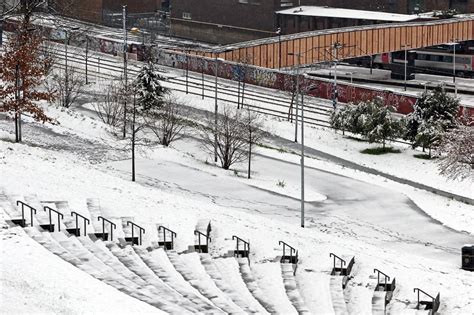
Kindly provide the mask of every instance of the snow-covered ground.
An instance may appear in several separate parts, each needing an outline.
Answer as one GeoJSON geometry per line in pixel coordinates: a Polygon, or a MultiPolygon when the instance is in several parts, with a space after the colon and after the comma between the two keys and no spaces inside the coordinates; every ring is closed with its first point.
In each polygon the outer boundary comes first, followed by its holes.
{"type": "MultiPolygon", "coordinates": [[[[472,274],[459,269],[459,248],[465,243],[474,243],[473,234],[459,233],[456,229],[472,232],[473,208],[430,193],[392,182],[384,178],[344,167],[328,159],[308,158],[306,171],[308,198],[305,230],[299,227],[299,157],[290,152],[296,148],[283,140],[291,138],[293,127],[289,123],[265,118],[267,129],[276,135],[271,140],[273,148],[258,148],[251,180],[244,179],[246,164],[234,166],[237,173],[222,170],[212,165],[196,140],[188,138],[178,142],[171,148],[152,147],[142,152],[137,162],[137,183],[130,182],[130,162],[128,152],[122,150],[124,142],[115,139],[110,130],[87,112],[51,108],[47,111],[61,123],[52,127],[30,122],[23,125],[24,144],[12,143],[12,123],[0,121],[0,153],[1,191],[13,200],[33,195],[42,200],[67,200],[71,208],[80,213],[86,211],[86,198],[98,198],[103,215],[110,217],[131,217],[146,228],[145,243],[149,244],[157,234],[152,232],[156,223],[163,223],[178,232],[177,249],[182,251],[194,242],[193,230],[199,219],[211,220],[213,225],[212,255],[221,255],[234,245],[228,240],[231,235],[241,235],[252,243],[252,260],[257,282],[281,290],[281,284],[269,282],[276,280],[274,266],[265,269],[265,263],[280,254],[278,240],[283,240],[298,248],[301,260],[296,279],[302,283],[301,292],[308,305],[315,305],[308,291],[327,302],[329,279],[322,276],[330,271],[329,252],[356,256],[358,271],[354,284],[361,289],[350,291],[350,313],[364,313],[370,292],[362,275],[371,274],[374,267],[378,267],[397,278],[399,288],[391,305],[395,313],[410,313],[415,298],[412,287],[420,287],[433,294],[442,293],[442,313],[457,314],[470,313],[474,304],[474,279],[472,274]],[[314,284],[300,279],[313,272],[321,283],[314,284]],[[424,212],[452,228],[446,228],[439,222],[431,219],[424,212]],[[286,181],[285,187],[276,186],[280,180],[286,181]]],[[[87,305],[87,312],[103,312],[114,310],[124,313],[152,311],[147,305],[126,296],[68,265],[33,242],[17,228],[9,228],[3,222],[1,266],[2,308],[6,313],[37,312],[80,313],[87,305]],[[14,304],[9,301],[24,301],[31,293],[35,298],[26,304],[14,304]],[[100,298],[107,297],[106,304],[100,298]]],[[[391,164],[395,173],[411,162],[418,163],[408,153],[382,157],[365,156],[357,152],[367,144],[351,140],[323,129],[308,129],[306,133],[309,158],[312,148],[337,154],[356,162],[363,158],[371,165],[391,164]],[[391,157],[400,159],[400,164],[390,161],[391,157]]],[[[212,100],[200,101],[189,96],[179,95],[196,107],[211,108],[212,100]]]]}

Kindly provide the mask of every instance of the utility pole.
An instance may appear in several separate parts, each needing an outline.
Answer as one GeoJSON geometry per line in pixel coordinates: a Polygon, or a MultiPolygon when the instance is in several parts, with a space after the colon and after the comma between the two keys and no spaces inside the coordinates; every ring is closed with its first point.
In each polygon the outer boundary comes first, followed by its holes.
{"type": "Polygon", "coordinates": [[[126,136],[126,131],[127,101],[128,90],[127,67],[127,54],[128,50],[127,43],[127,7],[125,4],[123,7],[123,30],[124,34],[123,51],[124,76],[124,85],[125,93],[124,102],[123,131],[123,138],[127,137],[126,136]]]}
{"type": "Polygon", "coordinates": [[[214,162],[217,162],[217,125],[218,105],[218,62],[219,62],[217,53],[216,52],[215,61],[215,100],[214,121],[214,162]]]}
{"type": "Polygon", "coordinates": [[[294,142],[297,143],[298,125],[298,107],[299,103],[300,87],[299,75],[300,61],[300,54],[294,55],[298,56],[298,65],[296,69],[296,92],[295,111],[295,138],[294,142]]]}
{"type": "Polygon", "coordinates": [[[86,35],[86,41],[85,58],[85,70],[86,84],[88,84],[88,62],[89,44],[89,37],[90,36],[86,35]]]}
{"type": "Polygon", "coordinates": [[[339,42],[335,42],[333,45],[333,49],[334,67],[334,76],[333,95],[333,106],[334,110],[336,109],[338,101],[337,79],[337,72],[338,54],[338,50],[343,47],[339,42]]]}

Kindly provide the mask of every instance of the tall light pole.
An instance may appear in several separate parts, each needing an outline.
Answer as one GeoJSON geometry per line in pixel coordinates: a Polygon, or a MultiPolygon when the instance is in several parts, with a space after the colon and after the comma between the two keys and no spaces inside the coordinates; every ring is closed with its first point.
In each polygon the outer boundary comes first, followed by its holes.
{"type": "Polygon", "coordinates": [[[218,105],[218,64],[219,60],[218,55],[216,52],[215,59],[215,98],[214,119],[214,162],[217,162],[217,125],[218,105]]]}
{"type": "Polygon", "coordinates": [[[453,39],[455,38],[451,39],[451,43],[448,43],[448,45],[452,45],[453,47],[453,69],[452,67],[453,82],[455,91],[455,95],[457,98],[457,93],[456,74],[456,46],[458,43],[458,39],[453,39]]]}
{"type": "Polygon", "coordinates": [[[339,42],[335,42],[333,45],[333,52],[332,52],[334,60],[334,77],[333,96],[333,106],[334,110],[336,109],[338,101],[337,79],[337,72],[338,54],[338,50],[343,47],[339,42]]]}
{"type": "Polygon", "coordinates": [[[279,26],[276,31],[276,33],[278,36],[279,50],[279,52],[278,57],[279,55],[278,64],[278,69],[281,70],[281,29],[279,26]]]}
{"type": "Polygon", "coordinates": [[[64,44],[65,48],[65,81],[64,83],[65,87],[66,95],[68,94],[69,86],[69,82],[68,63],[68,47],[70,39],[70,35],[69,32],[75,31],[79,29],[79,27],[72,27],[74,28],[67,29],[63,29],[63,30],[65,34],[65,40],[64,44]]]}
{"type": "MultiPolygon", "coordinates": [[[[126,95],[128,94],[127,65],[127,54],[128,50],[127,43],[127,20],[126,22],[127,14],[127,6],[125,5],[124,4],[122,13],[123,25],[123,34],[124,38],[123,47],[123,58],[124,70],[123,68],[124,74],[124,87],[126,95]]],[[[124,106],[123,127],[123,138],[127,137],[126,136],[126,127],[127,97],[124,97],[124,106]]]]}
{"type": "Polygon", "coordinates": [[[407,56],[408,50],[406,49],[412,46],[409,44],[406,44],[401,46],[403,49],[404,47],[404,91],[407,91],[407,70],[408,60],[407,56]]]}

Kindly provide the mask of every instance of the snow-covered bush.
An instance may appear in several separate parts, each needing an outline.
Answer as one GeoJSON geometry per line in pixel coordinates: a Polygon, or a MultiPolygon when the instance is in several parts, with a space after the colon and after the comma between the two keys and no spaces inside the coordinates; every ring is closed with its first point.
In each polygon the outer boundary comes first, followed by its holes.
{"type": "Polygon", "coordinates": [[[453,179],[474,178],[474,128],[471,126],[459,126],[459,128],[452,129],[442,135],[439,146],[437,150],[441,157],[438,161],[441,174],[453,179]]]}
{"type": "Polygon", "coordinates": [[[133,84],[134,89],[135,89],[137,105],[137,112],[142,113],[152,112],[157,110],[163,106],[163,97],[169,92],[166,88],[162,86],[160,81],[165,80],[159,73],[154,64],[150,62],[145,64],[138,74],[133,84]]]}
{"type": "Polygon", "coordinates": [[[406,121],[406,129],[404,133],[404,139],[411,141],[414,148],[422,145],[422,149],[436,147],[443,133],[449,129],[455,127],[458,123],[457,119],[459,110],[459,100],[447,94],[441,87],[437,87],[434,91],[424,93],[414,106],[414,111],[407,116],[406,121]]]}

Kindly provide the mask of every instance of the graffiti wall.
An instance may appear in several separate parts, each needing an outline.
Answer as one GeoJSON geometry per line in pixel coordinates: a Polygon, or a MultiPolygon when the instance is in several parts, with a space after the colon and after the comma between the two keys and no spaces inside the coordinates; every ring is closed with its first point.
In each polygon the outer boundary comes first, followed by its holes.
{"type": "MultiPolygon", "coordinates": [[[[224,78],[231,80],[242,80],[250,84],[276,89],[288,91],[293,91],[296,86],[296,74],[282,73],[274,70],[220,60],[217,60],[217,66],[218,76],[224,78]]],[[[338,83],[337,88],[337,92],[338,100],[345,103],[362,101],[379,97],[384,101],[384,104],[392,106],[401,114],[406,114],[412,111],[417,98],[412,96],[400,94],[385,90],[358,86],[346,83],[338,83]]],[[[212,59],[193,55],[187,55],[182,53],[169,51],[164,52],[162,50],[158,55],[158,62],[163,65],[183,69],[187,68],[191,71],[202,73],[203,72],[208,75],[215,75],[216,71],[216,59],[212,59]]],[[[333,95],[333,81],[328,79],[316,78],[309,78],[305,76],[300,76],[300,86],[302,90],[311,91],[307,94],[325,99],[332,99],[333,95]]]]}

